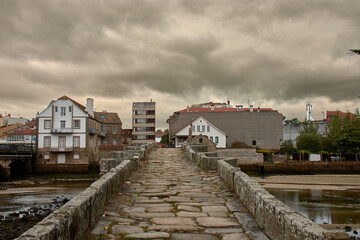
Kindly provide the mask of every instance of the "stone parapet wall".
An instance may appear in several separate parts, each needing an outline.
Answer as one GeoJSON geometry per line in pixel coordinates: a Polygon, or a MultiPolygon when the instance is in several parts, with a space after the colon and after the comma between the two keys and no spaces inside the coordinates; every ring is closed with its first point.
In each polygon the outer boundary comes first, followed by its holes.
{"type": "MultiPolygon", "coordinates": [[[[276,198],[268,192],[258,183],[236,167],[234,159],[226,158],[213,157],[213,160],[216,161],[216,168],[219,174],[229,187],[233,189],[252,215],[259,226],[270,239],[277,240],[301,240],[305,239],[314,240],[340,240],[351,239],[344,231],[327,230],[318,225],[289,207],[276,198]]],[[[195,161],[206,158],[206,153],[198,152],[194,151],[191,146],[185,144],[184,148],[187,156],[190,160],[195,161]]]]}
{"type": "Polygon", "coordinates": [[[107,151],[102,154],[100,162],[100,173],[101,175],[107,173],[111,169],[119,164],[125,160],[132,160],[141,159],[145,157],[147,152],[151,151],[152,150],[157,147],[157,143],[149,143],[151,144],[136,145],[124,147],[124,150],[120,151],[107,151]]]}
{"type": "Polygon", "coordinates": [[[264,161],[263,155],[262,153],[258,153],[257,154],[256,149],[217,149],[217,151],[218,157],[235,158],[237,158],[239,164],[244,164],[263,163],[264,161]]]}
{"type": "MultiPolygon", "coordinates": [[[[124,160],[118,165],[102,176],[85,190],[73,198],[60,208],[45,218],[32,228],[28,230],[19,237],[18,240],[33,240],[37,239],[46,240],[51,240],[55,239],[60,240],[74,239],[78,240],[87,239],[89,233],[94,228],[96,223],[104,211],[104,208],[108,203],[112,195],[116,193],[121,185],[128,178],[132,171],[138,168],[140,160],[140,157],[135,157],[130,160],[124,160]]],[[[141,149],[144,150],[144,155],[156,147],[156,145],[150,144],[147,146],[142,146],[141,149]]]]}

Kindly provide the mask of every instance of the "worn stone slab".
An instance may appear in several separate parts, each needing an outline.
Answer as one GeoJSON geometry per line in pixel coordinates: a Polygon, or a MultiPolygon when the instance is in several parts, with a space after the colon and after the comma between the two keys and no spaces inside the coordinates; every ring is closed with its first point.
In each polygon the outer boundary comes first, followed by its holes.
{"type": "Polygon", "coordinates": [[[106,227],[108,227],[111,223],[111,221],[103,217],[97,222],[97,223],[95,227],[92,231],[91,234],[94,235],[98,235],[105,234],[106,232],[105,226],[106,227]]]}
{"type": "Polygon", "coordinates": [[[211,217],[201,217],[196,219],[199,224],[200,225],[206,227],[226,227],[239,226],[239,224],[232,219],[230,218],[211,217]]]}
{"type": "Polygon", "coordinates": [[[144,193],[140,194],[140,196],[151,197],[163,197],[172,196],[177,194],[177,192],[173,192],[175,191],[171,192],[164,192],[148,193],[144,193]]]}
{"type": "Polygon", "coordinates": [[[131,226],[119,225],[116,225],[112,226],[112,234],[127,234],[140,233],[144,232],[142,228],[137,226],[131,226]]]}
{"type": "Polygon", "coordinates": [[[214,236],[207,234],[197,234],[179,233],[173,233],[172,235],[171,233],[172,240],[218,240],[218,238],[214,236]]]}
{"type": "Polygon", "coordinates": [[[199,192],[183,192],[185,193],[181,193],[178,195],[182,197],[195,198],[212,198],[216,197],[215,195],[207,193],[199,192]]]}
{"type": "Polygon", "coordinates": [[[145,233],[140,233],[132,234],[125,236],[125,239],[166,239],[170,237],[170,234],[165,232],[147,232],[145,233]]]}
{"type": "Polygon", "coordinates": [[[209,216],[205,213],[197,212],[193,212],[181,211],[177,213],[177,216],[182,217],[206,217],[209,216]]]}
{"type": "Polygon", "coordinates": [[[112,222],[121,223],[129,223],[127,224],[135,223],[136,221],[132,219],[117,217],[107,217],[105,218],[112,222]]]}
{"type": "Polygon", "coordinates": [[[207,214],[211,217],[229,217],[227,213],[225,212],[208,212],[207,214]]]}
{"type": "Polygon", "coordinates": [[[191,225],[196,226],[196,223],[190,218],[178,217],[175,217],[171,218],[152,218],[151,221],[152,222],[158,225],[191,225]]]}
{"type": "Polygon", "coordinates": [[[228,208],[224,206],[203,206],[202,208],[202,212],[227,212],[228,210],[228,208]]]}
{"type": "Polygon", "coordinates": [[[148,225],[148,230],[151,231],[158,231],[175,232],[182,231],[189,232],[198,231],[199,229],[199,227],[194,225],[150,225],[149,227],[148,225]]]}
{"type": "Polygon", "coordinates": [[[156,212],[155,213],[157,212],[158,213],[171,212],[175,209],[172,207],[150,207],[152,208],[148,208],[147,207],[146,212],[152,213],[156,212]]]}
{"type": "Polygon", "coordinates": [[[245,211],[246,208],[245,207],[242,203],[238,202],[226,202],[226,205],[229,210],[233,212],[245,211]]]}
{"type": "Polygon", "coordinates": [[[155,207],[153,208],[164,207],[172,207],[172,205],[168,203],[137,203],[133,205],[135,206],[133,207],[139,207],[150,208],[155,207]]]}
{"type": "Polygon", "coordinates": [[[214,234],[220,234],[237,233],[242,233],[244,232],[242,228],[209,228],[204,231],[205,233],[214,234]]]}
{"type": "MultiPolygon", "coordinates": [[[[243,233],[233,233],[231,234],[225,234],[222,239],[223,240],[249,240],[249,238],[243,233]]],[[[259,238],[254,238],[257,239],[259,238]]]]}
{"type": "Polygon", "coordinates": [[[129,215],[133,218],[141,219],[146,218],[144,219],[151,218],[162,218],[173,217],[176,215],[173,213],[129,213],[129,215]]]}
{"type": "Polygon", "coordinates": [[[178,211],[182,211],[195,212],[201,212],[201,210],[197,207],[184,205],[180,205],[177,207],[178,211]]]}

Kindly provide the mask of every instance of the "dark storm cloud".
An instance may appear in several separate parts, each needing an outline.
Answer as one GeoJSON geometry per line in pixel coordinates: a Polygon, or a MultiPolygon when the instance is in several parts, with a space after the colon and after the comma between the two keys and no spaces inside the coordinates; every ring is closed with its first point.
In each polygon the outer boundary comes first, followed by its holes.
{"type": "Polygon", "coordinates": [[[285,0],[267,1],[253,0],[229,1],[192,1],[188,0],[176,1],[117,1],[88,1],[3,0],[0,6],[0,74],[1,80],[0,99],[4,103],[23,100],[41,102],[58,97],[64,93],[74,96],[88,96],[123,99],[130,98],[143,89],[153,93],[171,94],[179,99],[183,96],[194,97],[206,89],[210,89],[222,96],[257,95],[266,100],[281,101],[303,99],[311,97],[325,97],[335,101],[347,100],[358,94],[360,71],[358,67],[360,62],[359,58],[346,56],[346,49],[360,47],[360,5],[354,0],[347,1],[329,0],[312,1],[308,0],[291,2],[285,0]]]}

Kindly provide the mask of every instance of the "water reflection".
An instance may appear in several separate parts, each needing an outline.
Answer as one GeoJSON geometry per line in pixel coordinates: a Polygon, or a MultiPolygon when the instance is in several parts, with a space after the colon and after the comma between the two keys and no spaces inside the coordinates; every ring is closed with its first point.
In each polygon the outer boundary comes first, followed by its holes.
{"type": "Polygon", "coordinates": [[[360,224],[360,189],[342,190],[325,190],[311,189],[297,190],[274,188],[266,189],[277,198],[289,206],[316,223],[321,224],[325,223],[332,224],[360,224]]]}

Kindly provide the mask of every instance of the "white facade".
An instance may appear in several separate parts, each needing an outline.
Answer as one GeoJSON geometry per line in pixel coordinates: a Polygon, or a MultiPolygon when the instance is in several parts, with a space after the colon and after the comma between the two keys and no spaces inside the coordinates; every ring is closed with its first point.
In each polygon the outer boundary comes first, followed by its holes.
{"type": "Polygon", "coordinates": [[[81,109],[75,104],[70,100],[66,100],[58,99],[50,104],[47,108],[38,115],[38,148],[74,148],[74,140],[77,136],[80,139],[78,148],[86,148],[86,122],[89,115],[81,109]],[[50,137],[50,146],[45,146],[44,139],[45,141],[45,137],[50,137]]]}
{"type": "MultiPolygon", "coordinates": [[[[208,139],[216,143],[216,147],[219,148],[225,148],[226,146],[226,134],[220,130],[204,118],[203,117],[199,117],[199,118],[193,121],[192,124],[192,136],[196,136],[201,134],[208,137],[208,139]]],[[[185,140],[187,140],[189,133],[190,124],[184,128],[177,133],[175,135],[175,147],[181,147],[183,144],[185,140]]]]}

